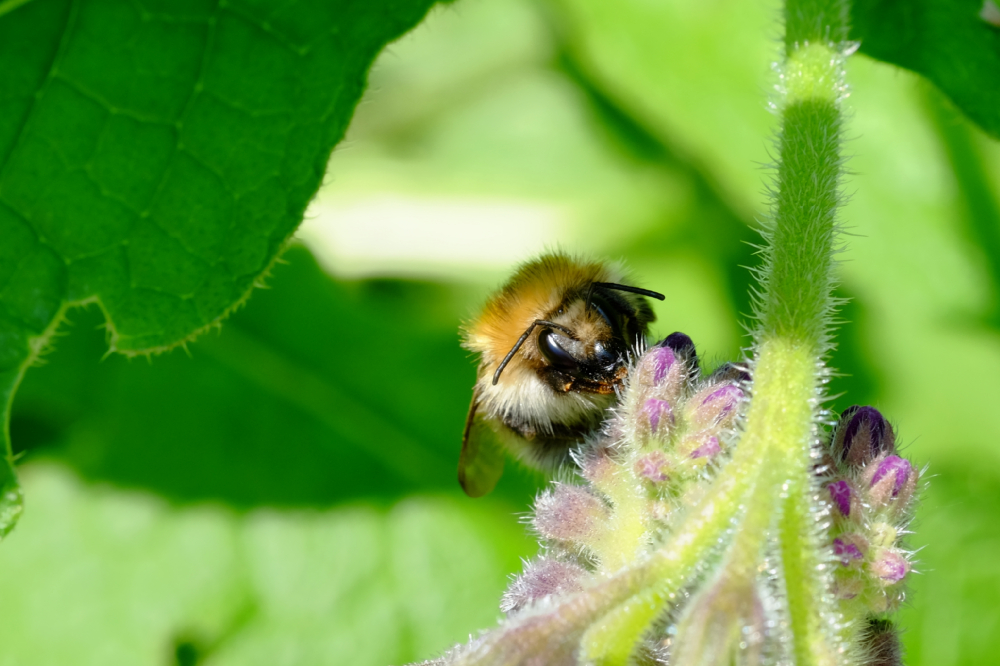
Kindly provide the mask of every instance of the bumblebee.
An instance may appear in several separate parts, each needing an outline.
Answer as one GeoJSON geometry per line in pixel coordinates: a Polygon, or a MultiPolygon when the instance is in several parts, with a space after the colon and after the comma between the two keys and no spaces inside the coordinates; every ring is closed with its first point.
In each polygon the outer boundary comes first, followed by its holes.
{"type": "Polygon", "coordinates": [[[502,474],[506,451],[533,468],[552,470],[568,459],[570,449],[602,423],[604,411],[615,403],[617,391],[628,373],[628,361],[645,342],[648,326],[656,318],[645,297],[664,299],[663,294],[625,284],[623,270],[608,263],[580,260],[559,253],[545,255],[521,266],[503,287],[489,299],[479,317],[464,327],[463,347],[479,355],[478,373],[464,432],[458,471],[459,481],[468,496],[477,497],[490,493],[502,474]]]}

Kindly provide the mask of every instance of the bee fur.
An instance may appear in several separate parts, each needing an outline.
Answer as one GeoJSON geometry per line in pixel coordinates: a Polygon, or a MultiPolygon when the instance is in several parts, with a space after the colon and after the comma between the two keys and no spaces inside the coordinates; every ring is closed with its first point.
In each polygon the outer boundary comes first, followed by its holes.
{"type": "Polygon", "coordinates": [[[476,413],[487,423],[507,451],[532,467],[551,470],[567,460],[570,449],[601,424],[605,410],[616,403],[615,391],[627,375],[627,360],[645,340],[648,325],[655,317],[643,294],[632,293],[626,284],[627,276],[620,266],[605,262],[582,260],[557,252],[523,264],[509,281],[488,300],[480,316],[464,327],[463,346],[480,357],[470,421],[476,413]],[[541,337],[554,334],[559,350],[583,364],[571,373],[553,363],[540,348],[541,337]],[[505,365],[504,360],[528,331],[527,337],[505,365]],[[599,369],[589,370],[601,353],[605,362],[599,369]],[[614,365],[606,362],[611,352],[619,359],[614,365]]]}

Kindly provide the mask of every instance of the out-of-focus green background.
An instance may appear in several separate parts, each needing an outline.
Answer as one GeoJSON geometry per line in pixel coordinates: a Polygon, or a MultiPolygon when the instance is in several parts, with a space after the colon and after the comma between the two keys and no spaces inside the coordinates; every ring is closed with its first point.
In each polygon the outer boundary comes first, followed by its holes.
{"type": "MultiPolygon", "coordinates": [[[[458,345],[458,328],[517,262],[554,247],[628,262],[639,284],[668,294],[657,310],[656,333],[687,332],[709,364],[741,354],[755,219],[762,213],[773,117],[767,109],[778,47],[777,7],[729,0],[695,3],[634,0],[461,0],[435,9],[425,23],[382,55],[371,74],[371,85],[287,260],[222,331],[153,361],[107,357],[99,312],[77,310],[43,366],[30,371],[16,398],[11,430],[29,503],[20,525],[0,551],[0,664],[379,665],[425,659],[495,622],[505,581],[536,548],[519,521],[541,479],[511,466],[495,494],[475,502],[460,495],[453,475],[475,367],[458,345]]],[[[908,605],[900,615],[910,665],[993,664],[1000,653],[1000,452],[996,414],[1000,399],[999,258],[979,249],[983,230],[999,226],[1000,148],[969,127],[930,86],[907,72],[857,56],[850,61],[849,179],[842,295],[850,297],[832,364],[842,373],[830,384],[834,407],[872,403],[895,421],[905,453],[930,470],[911,545],[922,550],[908,605]]]]}

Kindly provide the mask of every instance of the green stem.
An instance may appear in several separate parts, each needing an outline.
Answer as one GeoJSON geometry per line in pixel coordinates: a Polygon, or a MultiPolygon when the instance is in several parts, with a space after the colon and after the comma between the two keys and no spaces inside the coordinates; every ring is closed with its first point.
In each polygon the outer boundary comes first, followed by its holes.
{"type": "MultiPolygon", "coordinates": [[[[842,169],[840,148],[843,59],[840,42],[846,34],[846,3],[817,0],[788,0],[786,7],[786,53],[777,186],[773,204],[766,265],[761,273],[766,290],[760,300],[761,327],[757,333],[758,351],[775,346],[801,352],[797,360],[789,360],[788,372],[808,379],[806,385],[787,397],[784,406],[771,415],[781,435],[784,499],[780,504],[779,540],[794,661],[801,666],[838,663],[849,653],[845,625],[829,597],[829,575],[824,565],[827,560],[815,515],[816,482],[811,471],[821,384],[822,358],[829,347],[828,328],[832,312],[833,262],[836,240],[836,211],[840,198],[838,187],[842,169]]],[[[775,399],[769,392],[755,383],[754,401],[775,399]]],[[[767,361],[761,352],[758,358],[758,373],[767,361]]]]}
{"type": "Polygon", "coordinates": [[[794,51],[786,62],[782,81],[785,91],[782,109],[777,187],[772,207],[772,219],[767,232],[769,244],[765,251],[767,261],[760,274],[765,290],[758,303],[761,326],[757,336],[758,341],[775,337],[786,338],[814,348],[818,356],[825,352],[832,304],[834,239],[836,234],[835,211],[839,201],[838,183],[841,172],[841,159],[839,150],[841,117],[839,103],[842,85],[842,57],[831,45],[809,44],[794,51]]]}
{"type": "MultiPolygon", "coordinates": [[[[836,656],[841,647],[836,632],[828,631],[829,619],[837,617],[827,594],[829,582],[822,573],[824,557],[812,506],[811,452],[815,434],[815,397],[818,393],[815,346],[776,336],[759,343],[754,383],[754,398],[747,418],[746,435],[740,444],[756,450],[770,462],[759,482],[762,487],[748,513],[767,511],[772,515],[780,515],[778,533],[794,662],[801,666],[836,663],[836,656]]],[[[740,527],[740,533],[758,528],[759,520],[752,525],[745,521],[740,527]]]]}
{"type": "Polygon", "coordinates": [[[784,10],[786,55],[790,58],[798,46],[813,43],[837,44],[843,42],[848,38],[849,28],[850,4],[844,0],[786,0],[784,10]]]}

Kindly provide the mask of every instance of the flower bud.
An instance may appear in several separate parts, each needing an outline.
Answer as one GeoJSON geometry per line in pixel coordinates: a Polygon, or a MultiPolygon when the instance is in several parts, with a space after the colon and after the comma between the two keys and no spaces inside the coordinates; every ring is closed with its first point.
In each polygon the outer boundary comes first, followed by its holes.
{"type": "Polygon", "coordinates": [[[895,544],[898,537],[898,530],[888,522],[881,521],[873,524],[869,527],[867,531],[871,545],[876,548],[890,547],[895,544]]]}
{"type": "Polygon", "coordinates": [[[699,368],[699,362],[696,352],[695,345],[690,337],[683,333],[679,332],[674,332],[658,343],[657,346],[669,348],[674,351],[678,358],[684,360],[687,364],[690,370],[695,371],[699,368]]]}
{"type": "Polygon", "coordinates": [[[691,398],[688,413],[689,417],[698,428],[706,428],[730,422],[736,415],[739,405],[743,398],[743,391],[734,384],[724,384],[720,385],[713,385],[700,391],[691,398]]]}
{"type": "Polygon", "coordinates": [[[548,596],[579,591],[582,587],[581,581],[587,574],[586,570],[575,564],[544,557],[541,557],[526,564],[524,572],[514,580],[505,592],[500,602],[500,610],[507,614],[518,611],[538,600],[548,596]]]}
{"type": "Polygon", "coordinates": [[[909,461],[894,455],[890,455],[870,467],[871,471],[865,476],[869,479],[869,488],[868,495],[873,506],[881,506],[887,504],[895,498],[902,496],[903,503],[907,502],[912,495],[918,474],[909,461]]]}
{"type": "Polygon", "coordinates": [[[711,458],[721,452],[721,446],[717,437],[713,436],[709,436],[696,448],[690,453],[690,458],[694,459],[705,458],[711,458]]]}
{"type": "Polygon", "coordinates": [[[598,497],[581,486],[558,484],[554,491],[548,491],[539,496],[536,501],[533,525],[541,536],[550,539],[585,544],[601,537],[608,514],[608,509],[598,497]]]}
{"type": "Polygon", "coordinates": [[[842,516],[847,517],[851,516],[853,494],[849,484],[846,480],[838,480],[829,484],[827,488],[834,505],[842,516]]]}
{"type": "Polygon", "coordinates": [[[864,559],[868,546],[868,542],[861,536],[857,534],[844,534],[834,539],[833,544],[834,553],[839,559],[842,566],[847,567],[858,564],[864,559]]]}
{"type": "Polygon", "coordinates": [[[899,552],[893,549],[882,549],[877,551],[869,566],[869,570],[880,582],[884,586],[896,584],[904,578],[910,569],[909,563],[899,552]]]}
{"type": "Polygon", "coordinates": [[[877,467],[870,484],[873,486],[881,482],[883,478],[892,477],[893,482],[889,484],[892,490],[892,495],[897,496],[899,492],[909,479],[912,472],[912,466],[910,462],[897,456],[887,456],[877,467]]]}
{"type": "Polygon", "coordinates": [[[670,371],[679,362],[673,350],[668,347],[663,347],[658,345],[649,349],[642,357],[638,371],[642,383],[651,386],[660,386],[667,378],[670,371]]]}
{"type": "MultiPolygon", "coordinates": [[[[673,404],[683,396],[688,380],[688,372],[686,364],[668,347],[655,346],[648,349],[639,360],[637,367],[633,373],[628,391],[632,396],[633,404],[637,405],[639,414],[634,415],[641,419],[642,408],[647,400],[653,398],[666,401],[673,404]]],[[[641,431],[643,427],[642,423],[636,425],[641,431]]]]}
{"type": "Polygon", "coordinates": [[[856,467],[861,467],[882,454],[892,453],[894,449],[895,437],[892,427],[876,409],[866,406],[851,406],[842,413],[833,442],[834,455],[840,461],[856,467]]]}
{"type": "Polygon", "coordinates": [[[662,451],[653,451],[638,458],[635,463],[634,468],[636,476],[654,483],[661,483],[669,480],[669,463],[665,455],[662,451]]]}
{"type": "Polygon", "coordinates": [[[649,430],[652,435],[667,435],[674,422],[673,409],[667,401],[655,398],[650,398],[644,403],[643,410],[648,420],[649,430]]]}
{"type": "Polygon", "coordinates": [[[666,340],[649,348],[641,357],[629,383],[628,393],[632,395],[633,404],[642,405],[648,397],[665,400],[673,405],[682,397],[691,378],[691,372],[689,360],[679,352],[669,346],[663,346],[666,340]]]}
{"type": "Polygon", "coordinates": [[[614,481],[618,466],[611,457],[610,449],[606,447],[596,447],[582,455],[579,461],[581,475],[595,487],[600,490],[614,481]]]}

